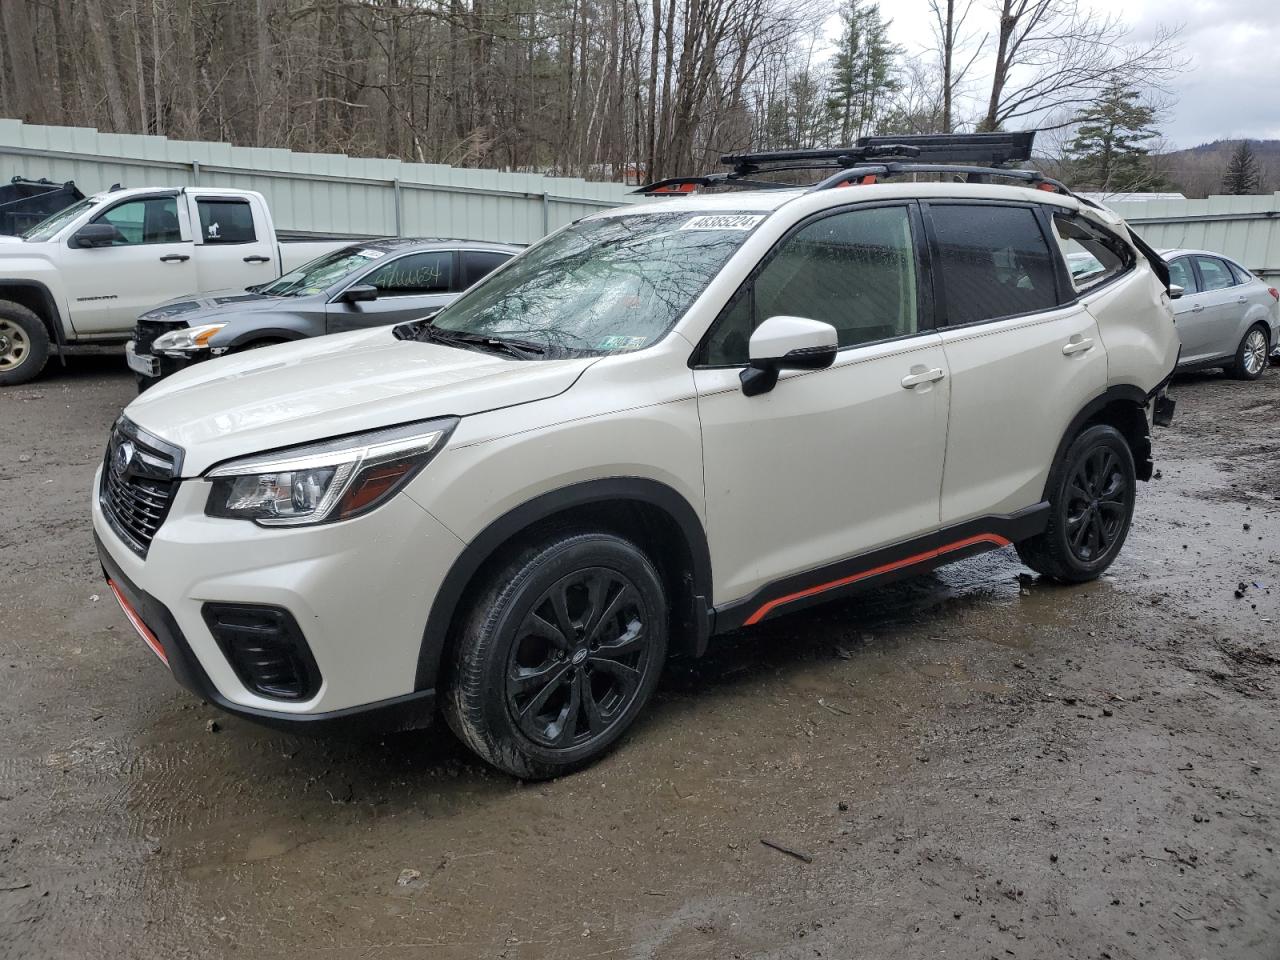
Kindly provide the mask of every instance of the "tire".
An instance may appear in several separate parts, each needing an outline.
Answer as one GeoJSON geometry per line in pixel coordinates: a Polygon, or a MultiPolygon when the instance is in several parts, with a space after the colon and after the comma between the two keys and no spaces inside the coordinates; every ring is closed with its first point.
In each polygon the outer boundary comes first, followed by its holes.
{"type": "Polygon", "coordinates": [[[0,300],[0,386],[16,385],[28,382],[40,374],[47,362],[50,344],[48,332],[42,320],[32,311],[26,307],[11,301],[0,300]]]}
{"type": "Polygon", "coordinates": [[[1228,374],[1236,379],[1250,381],[1259,379],[1267,368],[1271,346],[1269,340],[1267,328],[1262,324],[1255,324],[1246,332],[1237,349],[1234,362],[1227,368],[1228,374]]]}
{"type": "Polygon", "coordinates": [[[667,647],[668,604],[659,575],[645,555],[629,541],[604,531],[557,534],[520,552],[487,580],[455,639],[443,706],[447,722],[462,741],[484,760],[503,771],[527,780],[549,779],[572,771],[597,760],[619,739],[646,705],[660,677],[667,647]]]}
{"type": "Polygon", "coordinates": [[[1108,425],[1096,425],[1081,431],[1052,472],[1049,489],[1050,517],[1043,533],[1017,544],[1017,551],[1024,564],[1044,576],[1063,583],[1083,583],[1097,578],[1109,567],[1121,550],[1131,524],[1136,492],[1136,477],[1132,454],[1121,432],[1108,425]]]}

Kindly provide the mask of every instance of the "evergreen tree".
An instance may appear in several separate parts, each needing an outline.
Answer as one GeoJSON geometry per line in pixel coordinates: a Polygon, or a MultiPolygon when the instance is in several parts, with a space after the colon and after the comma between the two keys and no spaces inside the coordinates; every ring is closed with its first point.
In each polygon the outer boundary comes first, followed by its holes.
{"type": "Polygon", "coordinates": [[[1153,127],[1156,109],[1140,102],[1140,93],[1118,80],[1109,85],[1092,107],[1079,111],[1074,118],[1077,125],[1076,135],[1067,148],[1076,185],[1112,192],[1157,190],[1164,185],[1163,178],[1154,171],[1146,143],[1159,135],[1153,127]]]}
{"type": "Polygon", "coordinates": [[[1230,195],[1242,195],[1260,192],[1261,186],[1261,178],[1256,155],[1248,140],[1242,140],[1233,152],[1228,162],[1222,183],[1223,192],[1230,195]]]}
{"type": "Polygon", "coordinates": [[[892,95],[900,89],[901,83],[897,76],[896,61],[903,51],[888,40],[889,22],[882,19],[878,3],[861,0],[846,0],[847,5],[840,11],[844,27],[838,50],[831,60],[832,74],[831,92],[827,100],[827,108],[834,135],[843,146],[876,129],[877,121],[892,95]]]}

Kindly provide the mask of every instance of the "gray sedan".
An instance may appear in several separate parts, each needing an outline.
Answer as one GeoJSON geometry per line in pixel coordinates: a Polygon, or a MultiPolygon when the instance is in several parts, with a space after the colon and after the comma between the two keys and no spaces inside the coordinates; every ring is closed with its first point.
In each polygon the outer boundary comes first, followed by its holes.
{"type": "Polygon", "coordinates": [[[451,303],[464,290],[521,251],[519,246],[454,240],[384,239],[356,243],[325,255],[263,286],[182,297],[159,306],[139,316],[134,338],[126,347],[126,359],[137,375],[140,390],[190,364],[225,353],[315,336],[417,319],[451,303]]]}
{"type": "Polygon", "coordinates": [[[1175,320],[1182,342],[1180,367],[1184,369],[1220,367],[1235,378],[1253,380],[1261,376],[1267,365],[1269,356],[1280,342],[1280,293],[1236,262],[1220,254],[1207,251],[1179,249],[1160,251],[1169,265],[1171,283],[1183,288],[1182,295],[1174,301],[1175,320]]]}

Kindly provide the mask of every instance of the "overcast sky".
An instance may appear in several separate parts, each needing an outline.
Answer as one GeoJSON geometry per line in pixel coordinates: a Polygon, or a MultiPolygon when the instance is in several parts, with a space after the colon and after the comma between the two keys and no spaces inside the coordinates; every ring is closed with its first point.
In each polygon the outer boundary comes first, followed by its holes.
{"type": "MultiPolygon", "coordinates": [[[[1176,100],[1162,123],[1161,130],[1174,147],[1188,147],[1216,139],[1247,137],[1280,139],[1280,0],[1126,0],[1121,4],[1082,0],[1082,5],[1119,10],[1134,29],[1135,38],[1151,35],[1160,24],[1183,24],[1181,39],[1189,62],[1188,69],[1171,83],[1171,92],[1176,100]]],[[[891,37],[911,53],[931,44],[931,25],[927,0],[880,0],[882,14],[892,20],[891,37]]],[[[981,36],[995,19],[989,8],[992,0],[977,0],[969,21],[981,36]]]]}

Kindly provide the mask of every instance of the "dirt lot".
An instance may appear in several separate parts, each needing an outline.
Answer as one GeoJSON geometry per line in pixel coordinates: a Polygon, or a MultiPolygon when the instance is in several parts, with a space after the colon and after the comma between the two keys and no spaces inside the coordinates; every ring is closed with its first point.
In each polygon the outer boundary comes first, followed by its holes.
{"type": "Polygon", "coordinates": [[[1036,582],[1006,549],[852,602],[794,616],[722,641],[705,660],[671,667],[656,703],[622,747],[596,768],[552,784],[523,786],[475,763],[443,729],[373,741],[318,741],[282,735],[222,716],[178,688],[134,634],[100,581],[86,513],[89,481],[112,420],[133,392],[130,378],[105,359],[0,394],[0,730],[0,957],[55,957],[702,958],[711,957],[1280,958],[1280,368],[1251,385],[1208,373],[1177,381],[1178,423],[1157,436],[1160,476],[1140,492],[1137,522],[1121,560],[1103,581],[1070,590],[1036,582]],[[800,859],[761,844],[765,838],[805,855],[800,859]]]}

